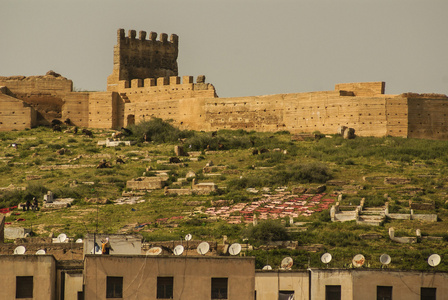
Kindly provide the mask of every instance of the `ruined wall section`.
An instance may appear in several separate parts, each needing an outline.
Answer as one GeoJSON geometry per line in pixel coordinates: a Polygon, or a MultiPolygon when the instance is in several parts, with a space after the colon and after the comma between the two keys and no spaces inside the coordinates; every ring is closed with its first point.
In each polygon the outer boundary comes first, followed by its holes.
{"type": "Polygon", "coordinates": [[[36,123],[36,111],[29,105],[21,100],[12,97],[5,94],[0,91],[0,131],[23,130],[30,128],[35,127],[36,123]]]}
{"type": "Polygon", "coordinates": [[[6,86],[13,97],[20,99],[32,106],[37,112],[37,125],[48,125],[54,119],[60,119],[63,105],[63,99],[67,93],[72,92],[72,81],[53,72],[49,71],[45,76],[31,76],[27,77],[23,76],[0,77],[0,86],[6,86]]]}
{"type": "Polygon", "coordinates": [[[351,91],[356,96],[374,96],[385,93],[385,82],[358,82],[356,83],[346,83],[336,84],[335,86],[335,90],[338,91],[351,91]]]}
{"type": "Polygon", "coordinates": [[[409,110],[409,134],[408,132],[409,137],[416,138],[435,139],[448,140],[448,97],[445,95],[428,94],[430,95],[405,94],[403,95],[408,102],[409,110]]]}
{"type": "Polygon", "coordinates": [[[80,127],[89,127],[89,97],[90,93],[86,92],[73,92],[66,95],[64,99],[64,104],[62,112],[62,120],[70,119],[71,124],[80,127]]]}
{"type": "Polygon", "coordinates": [[[158,41],[156,32],[149,32],[149,40],[146,40],[146,31],[140,31],[137,39],[135,30],[129,30],[127,37],[123,29],[119,29],[117,33],[117,44],[114,48],[114,62],[113,73],[108,77],[107,88],[108,91],[117,91],[118,81],[125,80],[130,81],[134,79],[139,79],[163,77],[178,76],[178,67],[177,63],[178,51],[178,36],[174,34],[171,35],[169,41],[167,33],[161,33],[158,41]]]}

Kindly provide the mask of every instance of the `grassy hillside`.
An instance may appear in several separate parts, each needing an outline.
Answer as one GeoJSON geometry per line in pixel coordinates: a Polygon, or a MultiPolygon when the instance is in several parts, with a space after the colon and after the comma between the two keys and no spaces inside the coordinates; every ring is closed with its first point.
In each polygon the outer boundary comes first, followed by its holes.
{"type": "Polygon", "coordinates": [[[257,256],[257,268],[266,264],[279,265],[282,257],[291,256],[295,261],[294,268],[323,267],[319,256],[328,251],[334,256],[330,267],[350,267],[351,258],[358,253],[364,254],[370,267],[382,267],[378,259],[383,252],[392,256],[391,268],[429,269],[426,260],[431,253],[439,253],[443,258],[438,270],[448,270],[448,264],[444,259],[448,253],[447,246],[447,179],[448,142],[397,138],[358,138],[347,141],[336,135],[303,141],[291,141],[291,134],[284,132],[274,134],[239,131],[219,131],[215,134],[210,133],[179,131],[162,122],[145,124],[132,128],[134,145],[114,147],[97,146],[97,142],[110,137],[112,130],[93,130],[93,137],[71,133],[54,132],[46,127],[19,132],[0,133],[0,188],[5,188],[11,185],[27,189],[4,189],[0,190],[0,208],[10,207],[37,196],[42,206],[43,195],[49,190],[58,198],[75,198],[73,205],[66,209],[31,212],[15,211],[7,216],[8,226],[30,227],[35,235],[48,236],[51,232],[56,235],[63,232],[72,237],[81,237],[88,232],[112,233],[139,232],[147,241],[180,240],[189,232],[197,239],[221,241],[225,234],[231,242],[249,242],[255,248],[246,254],[257,256]],[[358,205],[363,197],[367,207],[383,206],[388,201],[391,213],[410,213],[409,203],[435,203],[435,209],[413,212],[438,214],[438,222],[432,223],[415,220],[387,220],[379,227],[357,225],[354,221],[343,223],[331,223],[328,209],[336,200],[339,193],[343,195],[341,205],[358,205]],[[234,211],[225,219],[212,214],[224,207],[248,207],[267,208],[266,197],[287,192],[310,204],[316,195],[304,196],[299,191],[326,185],[319,201],[328,201],[329,206],[317,205],[293,218],[295,225],[291,225],[288,217],[271,221],[259,220],[257,227],[252,225],[253,215],[260,216],[256,209],[251,215],[234,211]],[[220,189],[210,195],[165,196],[162,190],[147,192],[141,198],[144,202],[132,204],[114,205],[114,201],[121,198],[126,189],[126,181],[141,176],[155,176],[158,170],[166,170],[169,176],[168,188],[191,187],[191,178],[185,178],[189,171],[195,172],[198,182],[215,182],[220,189]],[[389,227],[394,227],[396,236],[416,236],[416,229],[420,229],[423,237],[414,244],[397,244],[388,238],[389,227]],[[162,163],[174,155],[174,146],[180,144],[180,138],[186,151],[200,151],[193,156],[180,157],[183,164],[162,163]],[[265,246],[277,240],[297,241],[298,249],[279,248],[266,250],[265,246]],[[410,181],[400,184],[385,184],[385,177],[405,178],[410,181]],[[110,168],[95,168],[104,159],[110,164],[110,168]],[[375,234],[379,239],[363,239],[364,234],[375,234]],[[203,168],[211,160],[214,165],[205,172],[203,168]],[[266,153],[254,155],[255,150],[268,149],[266,153]],[[316,252],[307,251],[308,247],[315,244],[316,252]],[[122,158],[126,163],[116,164],[116,158],[122,158]],[[426,236],[440,237],[442,239],[430,239],[426,236]]]}

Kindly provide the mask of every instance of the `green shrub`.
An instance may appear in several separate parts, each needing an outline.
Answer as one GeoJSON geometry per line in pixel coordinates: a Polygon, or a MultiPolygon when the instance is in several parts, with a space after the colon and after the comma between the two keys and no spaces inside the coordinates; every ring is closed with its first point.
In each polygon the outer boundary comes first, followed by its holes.
{"type": "Polygon", "coordinates": [[[141,122],[128,128],[132,131],[134,139],[141,141],[145,141],[145,135],[146,137],[146,141],[149,141],[157,143],[161,143],[176,142],[180,139],[186,138],[193,135],[193,132],[185,130],[183,131],[175,127],[171,124],[169,120],[163,120],[159,118],[153,118],[150,120],[141,122]]]}
{"type": "Polygon", "coordinates": [[[256,244],[260,244],[272,241],[281,241],[288,240],[289,236],[286,230],[284,225],[283,225],[277,220],[267,220],[259,222],[256,226],[251,225],[247,228],[245,232],[245,236],[252,242],[256,244]]]}

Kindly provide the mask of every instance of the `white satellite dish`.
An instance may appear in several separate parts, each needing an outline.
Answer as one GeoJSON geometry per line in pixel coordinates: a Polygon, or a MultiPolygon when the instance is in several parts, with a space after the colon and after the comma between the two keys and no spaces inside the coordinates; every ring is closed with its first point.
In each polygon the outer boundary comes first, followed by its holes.
{"type": "Polygon", "coordinates": [[[60,243],[64,243],[67,239],[67,237],[65,233],[60,233],[62,234],[59,234],[57,238],[59,242],[60,243]]]}
{"type": "Polygon", "coordinates": [[[281,268],[283,269],[290,270],[293,265],[293,259],[290,257],[286,257],[282,260],[281,264],[281,268]]]}
{"type": "Polygon", "coordinates": [[[21,255],[25,254],[26,250],[27,249],[23,246],[19,246],[15,248],[14,253],[15,254],[21,255]]]}
{"type": "Polygon", "coordinates": [[[162,252],[162,248],[160,247],[153,247],[149,249],[146,253],[148,255],[156,256],[161,254],[162,252]]]}
{"type": "Polygon", "coordinates": [[[272,270],[272,267],[270,265],[266,265],[261,269],[264,270],[272,270]]]}
{"type": "Polygon", "coordinates": [[[332,255],[329,253],[324,253],[321,257],[321,259],[322,263],[327,264],[330,262],[331,262],[332,258],[332,255]]]}
{"type": "Polygon", "coordinates": [[[206,242],[201,242],[198,246],[197,248],[197,252],[202,255],[206,254],[209,251],[210,247],[208,243],[206,242]]]}
{"type": "Polygon", "coordinates": [[[83,240],[80,238],[78,238],[75,243],[83,243],[83,240]]]}
{"type": "Polygon", "coordinates": [[[387,254],[382,254],[380,257],[380,261],[383,265],[387,265],[391,263],[391,257],[387,254]]]}
{"type": "Polygon", "coordinates": [[[90,254],[102,254],[102,251],[99,245],[97,244],[96,243],[92,249],[91,248],[90,254]]]}
{"type": "Polygon", "coordinates": [[[365,262],[365,258],[362,254],[358,254],[354,256],[352,260],[353,266],[358,268],[363,266],[365,262]]]}
{"type": "Polygon", "coordinates": [[[177,245],[174,249],[173,251],[176,256],[181,255],[183,253],[184,249],[185,248],[181,245],[177,245]]]}
{"type": "Polygon", "coordinates": [[[45,255],[46,253],[47,252],[43,249],[41,249],[37,251],[36,254],[37,255],[45,255]]]}
{"type": "Polygon", "coordinates": [[[187,241],[190,241],[192,239],[192,235],[191,234],[187,234],[185,237],[186,242],[187,241]]]}
{"type": "Polygon", "coordinates": [[[232,244],[229,248],[229,253],[232,255],[237,255],[241,252],[241,248],[242,249],[240,244],[239,243],[236,243],[232,244]]]}
{"type": "Polygon", "coordinates": [[[437,254],[431,254],[433,255],[429,256],[428,260],[428,264],[433,267],[435,267],[440,264],[441,260],[441,257],[437,254]]]}

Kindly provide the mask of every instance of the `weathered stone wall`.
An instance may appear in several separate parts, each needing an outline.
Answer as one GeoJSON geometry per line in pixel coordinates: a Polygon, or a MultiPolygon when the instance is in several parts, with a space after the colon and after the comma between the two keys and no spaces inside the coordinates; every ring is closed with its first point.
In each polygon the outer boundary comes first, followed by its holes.
{"type": "Polygon", "coordinates": [[[387,126],[386,131],[383,135],[407,137],[408,135],[408,109],[408,99],[402,97],[396,96],[394,97],[390,97],[386,99],[385,114],[387,118],[387,126]]]}
{"type": "Polygon", "coordinates": [[[31,106],[20,100],[0,93],[0,131],[23,130],[27,128],[33,128],[36,124],[36,112],[31,106]]]}
{"type": "Polygon", "coordinates": [[[119,102],[121,101],[117,93],[113,92],[96,92],[94,93],[90,93],[89,98],[89,127],[94,128],[103,128],[108,129],[113,128],[117,128],[120,123],[119,118],[119,102]]]}
{"type": "Polygon", "coordinates": [[[178,76],[178,70],[177,62],[178,52],[178,36],[173,33],[170,37],[168,42],[168,35],[164,33],[159,34],[161,39],[157,40],[157,33],[153,32],[149,32],[149,40],[146,40],[146,31],[140,31],[137,39],[135,30],[129,30],[127,37],[123,29],[119,29],[117,35],[117,44],[114,48],[114,65],[113,72],[108,78],[108,91],[117,91],[117,85],[120,80],[127,80],[174,76],[178,76]]]}
{"type": "Polygon", "coordinates": [[[409,114],[408,118],[409,126],[409,131],[408,136],[415,138],[437,139],[448,140],[448,99],[446,95],[413,96],[411,95],[408,100],[409,106],[409,114]]]}
{"type": "Polygon", "coordinates": [[[72,124],[81,127],[89,127],[89,93],[85,92],[74,92],[66,95],[64,99],[64,104],[62,112],[62,120],[70,119],[72,124]]]}
{"type": "Polygon", "coordinates": [[[6,86],[13,97],[15,97],[22,100],[33,107],[37,112],[36,119],[37,125],[48,125],[54,119],[60,119],[63,103],[63,99],[67,93],[72,91],[73,82],[51,71],[49,71],[45,76],[31,76],[27,77],[23,76],[0,77],[0,86],[6,86]]]}
{"type": "MultiPolygon", "coordinates": [[[[338,127],[342,125],[355,128],[357,134],[367,136],[385,136],[387,126],[387,116],[385,112],[387,95],[380,95],[365,97],[355,97],[352,92],[338,91],[330,91],[328,92],[320,92],[270,95],[266,96],[227,98],[205,98],[183,99],[179,101],[177,118],[172,117],[181,127],[198,130],[241,129],[273,132],[283,130],[287,130],[294,133],[319,131],[323,133],[336,133],[338,127]]],[[[158,105],[166,105],[166,102],[159,102],[158,105]]]]}

